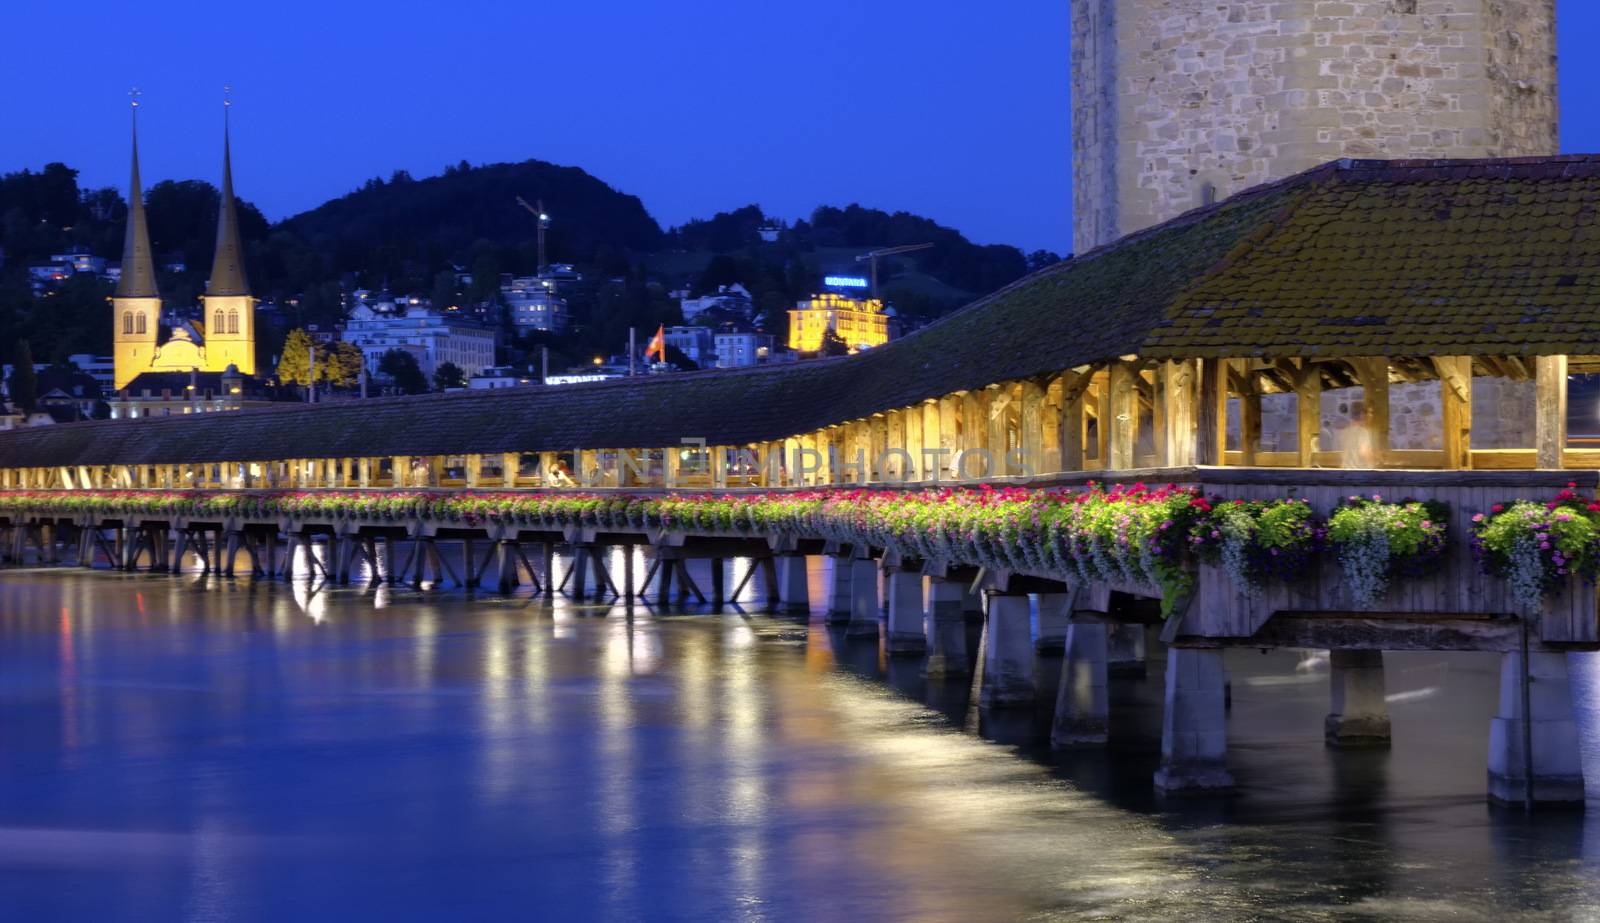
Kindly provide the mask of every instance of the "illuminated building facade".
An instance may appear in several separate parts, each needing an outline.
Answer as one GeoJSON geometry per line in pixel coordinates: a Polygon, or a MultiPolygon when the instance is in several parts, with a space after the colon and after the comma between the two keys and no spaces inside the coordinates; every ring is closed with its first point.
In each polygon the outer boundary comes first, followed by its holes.
{"type": "Polygon", "coordinates": [[[215,256],[200,319],[177,326],[164,340],[160,335],[161,304],[141,190],[135,128],[128,215],[121,274],[113,296],[114,389],[126,389],[145,373],[223,372],[231,368],[247,376],[255,373],[255,304],[245,276],[231,172],[231,160],[225,123],[223,173],[215,256]]]}
{"type": "Polygon", "coordinates": [[[790,311],[789,348],[799,352],[816,352],[821,349],[827,331],[833,330],[852,352],[881,345],[890,340],[890,317],[884,313],[883,301],[875,299],[858,299],[835,293],[822,293],[797,303],[797,307],[790,311]]]}

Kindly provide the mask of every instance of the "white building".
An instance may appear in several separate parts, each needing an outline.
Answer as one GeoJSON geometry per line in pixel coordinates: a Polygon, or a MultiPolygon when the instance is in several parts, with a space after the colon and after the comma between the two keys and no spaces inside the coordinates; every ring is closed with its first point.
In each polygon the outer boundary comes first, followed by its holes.
{"type": "Polygon", "coordinates": [[[488,368],[468,380],[468,388],[472,390],[491,390],[538,384],[538,374],[509,366],[488,368]]]}
{"type": "Polygon", "coordinates": [[[771,334],[752,332],[717,332],[714,338],[717,368],[740,368],[768,362],[776,351],[776,337],[771,334]]]}
{"type": "Polygon", "coordinates": [[[494,365],[495,355],[495,332],[471,320],[435,311],[425,298],[404,298],[397,302],[364,300],[354,307],[341,338],[358,346],[363,352],[368,372],[375,372],[384,353],[396,349],[413,353],[424,376],[431,378],[439,367],[447,362],[455,364],[469,378],[494,365]]]}
{"type": "Polygon", "coordinates": [[[685,321],[692,321],[702,313],[715,308],[746,318],[753,316],[754,306],[751,294],[742,284],[736,283],[730,286],[719,286],[718,292],[697,298],[684,297],[680,299],[680,305],[685,321]]]}
{"type": "Polygon", "coordinates": [[[710,328],[695,326],[674,326],[665,328],[664,335],[665,344],[676,348],[701,368],[713,367],[716,359],[714,334],[710,328]]]}
{"type": "Polygon", "coordinates": [[[548,277],[520,277],[512,279],[510,284],[501,286],[501,293],[508,306],[513,325],[519,330],[539,330],[559,334],[565,332],[570,322],[567,302],[556,294],[556,279],[548,277]]]}

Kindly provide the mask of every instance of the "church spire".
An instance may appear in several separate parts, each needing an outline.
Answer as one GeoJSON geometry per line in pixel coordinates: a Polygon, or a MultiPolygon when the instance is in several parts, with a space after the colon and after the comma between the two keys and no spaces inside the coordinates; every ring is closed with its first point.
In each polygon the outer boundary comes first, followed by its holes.
{"type": "Polygon", "coordinates": [[[137,145],[137,125],[138,91],[134,89],[132,104],[132,164],[124,247],[121,266],[121,273],[114,295],[120,298],[159,297],[142,194],[137,145]]]}
{"type": "Polygon", "coordinates": [[[225,97],[224,164],[215,252],[211,274],[206,291],[207,295],[222,296],[249,295],[249,290],[244,270],[231,171],[231,157],[228,126],[228,115],[232,102],[225,97]]]}

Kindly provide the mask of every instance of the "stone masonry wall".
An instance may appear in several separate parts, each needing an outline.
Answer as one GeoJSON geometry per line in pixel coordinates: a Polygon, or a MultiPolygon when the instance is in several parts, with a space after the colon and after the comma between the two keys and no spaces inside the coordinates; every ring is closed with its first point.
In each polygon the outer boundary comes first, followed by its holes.
{"type": "MultiPolygon", "coordinates": [[[[1534,382],[1481,377],[1474,379],[1472,446],[1477,449],[1525,449],[1534,447],[1534,382]]],[[[1396,450],[1439,450],[1443,448],[1441,394],[1438,382],[1423,382],[1391,385],[1389,443],[1396,450]]],[[[1297,451],[1297,398],[1291,394],[1263,395],[1261,449],[1265,451],[1297,451]]],[[[1337,451],[1344,445],[1343,432],[1351,425],[1363,393],[1359,387],[1326,391],[1322,394],[1319,450],[1337,451]]],[[[1239,431],[1237,401],[1232,401],[1228,421],[1230,446],[1237,448],[1239,431]]]]}
{"type": "Polygon", "coordinates": [[[1229,194],[1339,158],[1466,157],[1543,155],[1557,152],[1553,0],[1073,0],[1072,51],[1075,181],[1075,248],[1079,253],[1229,194]]]}

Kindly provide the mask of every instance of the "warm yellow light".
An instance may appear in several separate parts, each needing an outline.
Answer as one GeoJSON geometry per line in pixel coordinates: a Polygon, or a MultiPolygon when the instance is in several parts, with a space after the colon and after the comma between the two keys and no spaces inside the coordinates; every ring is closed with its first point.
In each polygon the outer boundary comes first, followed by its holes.
{"type": "Polygon", "coordinates": [[[235,385],[234,387],[230,388],[230,393],[237,394],[241,393],[241,389],[235,385]]]}
{"type": "Polygon", "coordinates": [[[593,364],[596,366],[601,366],[603,363],[603,358],[598,356],[593,359],[593,364]]]}

